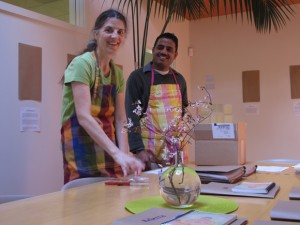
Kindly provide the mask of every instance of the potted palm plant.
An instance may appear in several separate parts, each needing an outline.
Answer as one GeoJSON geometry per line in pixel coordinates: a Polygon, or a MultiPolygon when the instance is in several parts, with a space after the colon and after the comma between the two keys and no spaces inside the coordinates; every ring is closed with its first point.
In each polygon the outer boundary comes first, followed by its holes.
{"type": "Polygon", "coordinates": [[[165,22],[161,32],[163,33],[170,21],[179,22],[186,19],[195,20],[214,15],[219,16],[223,13],[226,15],[232,15],[231,18],[237,19],[239,14],[242,20],[246,19],[249,22],[254,25],[258,32],[269,32],[273,29],[277,31],[282,28],[294,13],[293,9],[291,5],[294,1],[290,0],[210,0],[113,0],[111,5],[117,4],[120,9],[129,11],[132,17],[134,57],[135,66],[136,68],[144,66],[149,23],[152,10],[154,10],[154,15],[163,18],[165,22]],[[146,9],[146,15],[143,29],[143,36],[141,40],[139,33],[141,26],[140,16],[141,8],[144,5],[146,9]]]}

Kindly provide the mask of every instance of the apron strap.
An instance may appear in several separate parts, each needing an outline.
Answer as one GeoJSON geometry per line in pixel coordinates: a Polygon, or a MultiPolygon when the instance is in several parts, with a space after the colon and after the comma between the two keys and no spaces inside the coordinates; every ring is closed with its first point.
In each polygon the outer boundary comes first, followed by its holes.
{"type": "MultiPolygon", "coordinates": [[[[154,70],[152,66],[151,73],[151,86],[154,85],[154,70]]],[[[176,77],[173,70],[170,68],[172,74],[176,84],[178,84],[176,77]]]]}

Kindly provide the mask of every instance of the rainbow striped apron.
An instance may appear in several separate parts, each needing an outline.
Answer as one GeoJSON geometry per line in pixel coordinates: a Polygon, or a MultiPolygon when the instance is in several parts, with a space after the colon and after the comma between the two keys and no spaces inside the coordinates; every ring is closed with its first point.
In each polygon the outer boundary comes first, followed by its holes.
{"type": "MultiPolygon", "coordinates": [[[[63,125],[61,130],[62,140],[62,147],[64,166],[64,182],[66,183],[77,178],[102,176],[107,177],[118,177],[123,176],[122,170],[120,166],[114,162],[113,158],[96,144],[84,129],[80,126],[75,112],[63,125]]],[[[104,131],[111,140],[116,143],[114,119],[116,88],[116,81],[114,67],[111,65],[111,84],[107,85],[103,84],[99,68],[97,67],[94,85],[91,89],[91,112],[92,116],[98,119],[103,123],[102,127],[104,131]]]]}
{"type": "Polygon", "coordinates": [[[154,72],[152,68],[151,75],[151,83],[149,100],[148,105],[146,112],[147,116],[145,120],[141,122],[141,134],[145,149],[153,151],[154,155],[155,155],[158,162],[164,165],[171,164],[175,164],[175,157],[167,159],[165,153],[166,148],[170,154],[175,153],[177,148],[179,148],[179,144],[174,145],[171,140],[172,135],[164,135],[163,131],[168,128],[168,125],[171,124],[175,117],[181,117],[182,115],[181,110],[169,110],[173,108],[182,109],[182,98],[180,88],[177,82],[174,72],[171,70],[173,76],[176,84],[166,84],[154,85],[154,72]]]}

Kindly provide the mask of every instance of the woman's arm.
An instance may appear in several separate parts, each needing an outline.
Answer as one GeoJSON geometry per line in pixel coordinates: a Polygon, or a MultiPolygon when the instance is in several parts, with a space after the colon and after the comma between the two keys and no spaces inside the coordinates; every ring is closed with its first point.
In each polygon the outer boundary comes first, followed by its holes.
{"type": "Polygon", "coordinates": [[[92,116],[90,112],[91,108],[91,103],[90,90],[89,86],[79,82],[71,82],[76,114],[78,118],[79,123],[96,143],[96,144],[100,146],[109,154],[113,157],[113,158],[121,167],[125,176],[133,171],[136,174],[140,174],[144,166],[140,161],[119,150],[117,146],[110,140],[102,128],[92,116]]]}

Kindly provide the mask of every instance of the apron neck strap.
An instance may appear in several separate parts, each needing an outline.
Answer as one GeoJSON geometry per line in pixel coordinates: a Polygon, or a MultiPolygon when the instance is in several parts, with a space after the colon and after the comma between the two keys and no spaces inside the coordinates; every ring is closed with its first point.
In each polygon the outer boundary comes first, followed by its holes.
{"type": "MultiPolygon", "coordinates": [[[[154,70],[152,66],[151,71],[151,85],[154,85],[154,70]]],[[[170,68],[170,70],[172,74],[176,84],[178,84],[176,77],[173,70],[170,68]]]]}

